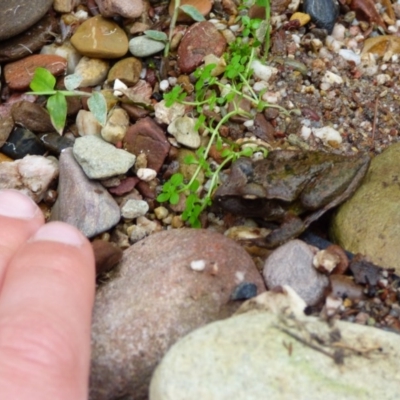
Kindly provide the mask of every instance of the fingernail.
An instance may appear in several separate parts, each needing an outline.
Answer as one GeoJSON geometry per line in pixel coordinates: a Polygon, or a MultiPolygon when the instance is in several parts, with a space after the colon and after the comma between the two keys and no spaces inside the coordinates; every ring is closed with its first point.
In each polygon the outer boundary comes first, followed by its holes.
{"type": "Polygon", "coordinates": [[[65,223],[61,222],[51,222],[41,227],[31,238],[29,242],[36,241],[50,241],[57,242],[78,247],[82,246],[85,241],[85,237],[75,228],[65,223]]]}
{"type": "Polygon", "coordinates": [[[0,215],[12,218],[25,219],[31,219],[35,217],[40,211],[38,207],[32,199],[20,192],[15,190],[0,190],[0,215]]]}

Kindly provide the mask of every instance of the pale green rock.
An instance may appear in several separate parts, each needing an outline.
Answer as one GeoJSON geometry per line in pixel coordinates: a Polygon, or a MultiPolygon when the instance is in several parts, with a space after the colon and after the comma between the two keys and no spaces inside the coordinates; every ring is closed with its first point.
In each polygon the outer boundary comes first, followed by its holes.
{"type": "Polygon", "coordinates": [[[149,400],[322,400],[378,400],[398,399],[399,394],[400,364],[400,336],[370,327],[339,321],[331,327],[325,322],[312,317],[277,314],[263,311],[258,313],[250,312],[212,323],[189,334],[172,346],[162,360],[152,377],[149,400]],[[335,352],[342,351],[344,355],[342,365],[339,357],[335,358],[335,352]],[[311,334],[315,335],[318,340],[313,340],[311,334]]]}
{"type": "Polygon", "coordinates": [[[353,197],[341,206],[332,221],[331,234],[333,240],[351,252],[364,254],[373,262],[383,267],[396,269],[396,274],[400,274],[400,248],[399,244],[400,230],[400,143],[391,146],[382,153],[372,160],[369,170],[362,184],[353,197]]]}
{"type": "Polygon", "coordinates": [[[155,54],[161,51],[165,48],[165,43],[160,41],[153,40],[145,36],[137,36],[139,37],[132,38],[129,42],[129,49],[132,55],[136,57],[147,57],[151,55],[155,54]]]}

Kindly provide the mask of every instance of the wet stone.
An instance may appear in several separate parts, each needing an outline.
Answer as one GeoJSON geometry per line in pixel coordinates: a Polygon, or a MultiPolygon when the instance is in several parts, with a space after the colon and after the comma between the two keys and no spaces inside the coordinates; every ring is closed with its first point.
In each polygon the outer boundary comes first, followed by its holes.
{"type": "Polygon", "coordinates": [[[225,39],[223,36],[211,22],[206,21],[204,22],[199,22],[194,24],[188,29],[181,42],[178,49],[178,66],[182,73],[191,73],[202,63],[205,56],[209,54],[213,54],[218,57],[222,56],[225,50],[227,44],[225,39]]]}
{"type": "Polygon", "coordinates": [[[6,1],[2,1],[0,9],[0,41],[15,36],[29,28],[42,18],[50,8],[54,0],[37,0],[33,1],[29,0],[8,0],[6,1]]]}
{"type": "Polygon", "coordinates": [[[42,144],[37,136],[26,128],[15,128],[9,136],[6,142],[1,148],[1,152],[13,159],[20,159],[28,155],[41,155],[45,154],[47,150],[43,144],[42,144]]]}
{"type": "Polygon", "coordinates": [[[14,61],[32,54],[40,49],[52,39],[55,38],[53,34],[58,32],[58,24],[56,19],[52,15],[47,15],[26,31],[14,37],[0,43],[0,63],[14,61]]]}
{"type": "Polygon", "coordinates": [[[76,49],[84,56],[95,58],[118,58],[124,56],[128,50],[128,38],[124,31],[115,22],[106,19],[99,15],[89,19],[82,23],[71,38],[71,42],[76,49]]]}
{"type": "Polygon", "coordinates": [[[33,55],[8,64],[4,68],[4,74],[5,80],[10,89],[19,90],[27,90],[37,67],[41,67],[45,68],[51,72],[54,76],[58,76],[64,74],[67,66],[67,62],[65,58],[59,56],[38,54],[39,55],[33,55]]]}
{"type": "Polygon", "coordinates": [[[17,103],[13,104],[11,111],[15,124],[26,128],[33,132],[41,133],[54,131],[54,128],[51,122],[50,116],[48,112],[41,106],[39,104],[26,101],[22,101],[17,103]]]}
{"type": "Polygon", "coordinates": [[[310,15],[312,22],[314,22],[318,28],[326,29],[329,35],[331,33],[334,27],[337,18],[339,14],[339,8],[338,3],[334,0],[304,0],[303,5],[303,11],[310,15]]]}
{"type": "Polygon", "coordinates": [[[113,198],[101,184],[88,178],[74,158],[71,147],[61,153],[59,161],[59,168],[60,172],[58,190],[58,197],[56,202],[52,209],[51,220],[54,220],[66,222],[76,227],[86,236],[90,238],[109,230],[119,222],[120,218],[120,210],[117,204],[113,198]]]}

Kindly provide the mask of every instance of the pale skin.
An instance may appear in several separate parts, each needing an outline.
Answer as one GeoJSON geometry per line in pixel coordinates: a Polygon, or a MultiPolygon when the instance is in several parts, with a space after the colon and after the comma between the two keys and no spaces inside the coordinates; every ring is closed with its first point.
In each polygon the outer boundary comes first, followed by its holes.
{"type": "Polygon", "coordinates": [[[36,204],[31,199],[16,191],[0,189],[0,396],[2,400],[82,400],[88,398],[88,386],[90,351],[90,328],[95,286],[94,258],[89,241],[76,229],[64,223],[56,222],[45,224],[43,216],[36,204]]]}

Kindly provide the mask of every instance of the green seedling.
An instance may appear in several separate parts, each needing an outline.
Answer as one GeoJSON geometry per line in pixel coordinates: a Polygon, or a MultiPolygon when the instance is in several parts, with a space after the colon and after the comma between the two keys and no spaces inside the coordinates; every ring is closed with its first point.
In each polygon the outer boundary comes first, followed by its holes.
{"type": "Polygon", "coordinates": [[[75,90],[79,86],[82,80],[81,76],[75,75],[70,75],[65,78],[64,82],[67,90],[55,90],[56,78],[47,69],[40,67],[35,70],[30,86],[32,92],[26,93],[29,94],[49,96],[47,102],[47,109],[54,127],[61,136],[65,125],[67,114],[67,105],[66,96],[81,96],[90,97],[88,100],[88,107],[100,124],[104,126],[106,122],[107,114],[107,105],[104,96],[99,92],[95,91],[91,93],[75,90]]]}
{"type": "MultiPolygon", "coordinates": [[[[186,196],[185,209],[181,217],[193,227],[200,227],[200,215],[212,202],[212,195],[219,183],[220,172],[228,165],[241,157],[251,157],[255,151],[261,151],[266,158],[267,150],[262,147],[241,147],[225,140],[220,134],[220,129],[231,117],[240,116],[250,119],[255,118],[252,114],[240,108],[240,101],[245,100],[251,103],[254,109],[260,112],[269,107],[273,107],[279,109],[281,113],[288,115],[290,113],[281,106],[268,103],[262,99],[263,92],[255,93],[250,82],[253,77],[252,62],[261,58],[260,45],[263,39],[260,35],[260,29],[269,36],[269,28],[265,28],[262,21],[258,19],[251,19],[244,15],[239,20],[242,26],[241,35],[231,44],[224,56],[227,67],[221,77],[216,77],[213,72],[217,64],[205,65],[197,68],[193,74],[196,79],[194,90],[194,100],[186,100],[187,96],[182,87],[176,86],[163,96],[167,106],[171,106],[175,103],[194,106],[197,113],[197,121],[196,128],[208,133],[209,140],[207,145],[198,149],[194,156],[189,156],[183,161],[187,164],[196,164],[197,168],[189,181],[185,183],[182,173],[174,174],[163,186],[162,191],[156,199],[160,202],[178,203],[181,195],[186,196]],[[212,110],[217,106],[224,110],[218,123],[207,121],[203,111],[204,106],[212,110]],[[214,144],[219,152],[223,161],[216,167],[208,161],[211,148],[214,144]],[[199,180],[201,171],[208,180],[206,187],[202,187],[199,180]]],[[[265,6],[267,26],[269,26],[269,0],[259,0],[256,4],[265,6]]],[[[263,58],[267,56],[269,47],[269,38],[265,42],[263,58]]]]}

